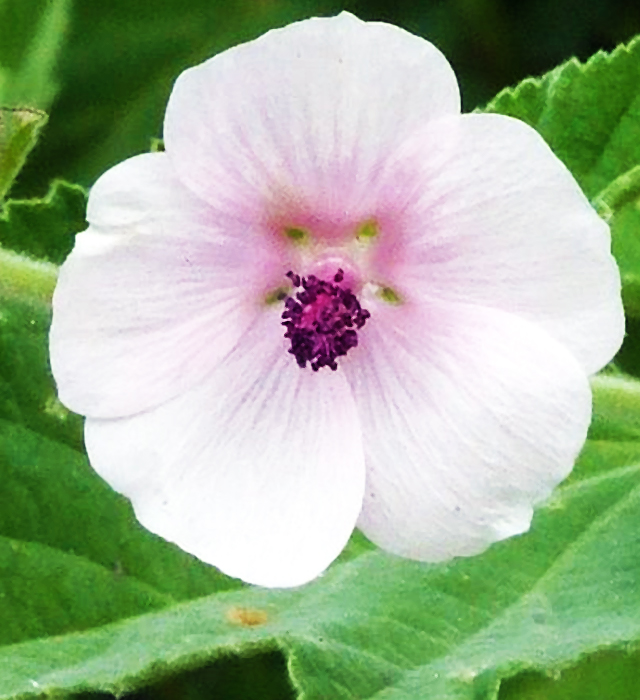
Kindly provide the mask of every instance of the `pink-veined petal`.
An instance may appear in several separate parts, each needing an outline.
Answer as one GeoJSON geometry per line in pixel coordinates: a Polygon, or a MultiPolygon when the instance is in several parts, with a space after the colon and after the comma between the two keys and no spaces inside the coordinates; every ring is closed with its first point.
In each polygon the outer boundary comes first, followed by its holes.
{"type": "Polygon", "coordinates": [[[295,217],[316,216],[336,224],[365,215],[371,208],[373,184],[382,162],[395,145],[428,119],[459,112],[459,95],[455,75],[443,55],[431,43],[386,23],[366,23],[345,12],[334,18],[305,20],[271,32],[254,41],[231,49],[183,73],[176,82],[168,104],[164,128],[166,149],[184,182],[214,207],[254,221],[256,215],[295,217]]]}
{"type": "Polygon", "coordinates": [[[542,329],[505,312],[457,304],[434,303],[421,311],[408,305],[400,310],[380,311],[372,316],[356,362],[345,363],[360,415],[367,466],[367,487],[359,525],[368,537],[386,550],[418,560],[435,561],[479,553],[493,542],[528,530],[534,504],[544,499],[569,472],[585,438],[591,412],[591,395],[586,375],[572,355],[542,329]]]}
{"type": "Polygon", "coordinates": [[[260,309],[261,286],[267,283],[271,269],[279,267],[263,239],[243,230],[243,235],[231,235],[220,229],[210,210],[178,183],[164,154],[151,154],[126,161],[108,172],[91,191],[88,216],[95,224],[77,237],[76,246],[61,269],[53,300],[53,318],[50,339],[51,362],[61,401],[75,412],[98,417],[116,417],[147,409],[184,391],[208,373],[233,347],[260,309]]]}
{"type": "Polygon", "coordinates": [[[129,418],[114,420],[87,420],[86,443],[92,466],[116,489],[131,499],[137,517],[144,526],[228,574],[258,585],[285,587],[300,585],[319,575],[341,551],[349,538],[361,508],[364,485],[364,457],[358,418],[348,383],[340,372],[301,370],[287,352],[276,311],[267,313],[243,340],[243,344],[210,377],[189,392],[153,410],[129,418]]]}
{"type": "Polygon", "coordinates": [[[395,231],[379,247],[376,267],[402,293],[414,298],[433,297],[503,309],[540,325],[572,351],[590,375],[612,359],[624,336],[624,316],[621,302],[619,272],[610,251],[610,231],[591,206],[570,173],[535,131],[518,120],[498,115],[471,115],[432,123],[403,145],[385,176],[393,182],[402,182],[395,207],[403,211],[395,231]]]}

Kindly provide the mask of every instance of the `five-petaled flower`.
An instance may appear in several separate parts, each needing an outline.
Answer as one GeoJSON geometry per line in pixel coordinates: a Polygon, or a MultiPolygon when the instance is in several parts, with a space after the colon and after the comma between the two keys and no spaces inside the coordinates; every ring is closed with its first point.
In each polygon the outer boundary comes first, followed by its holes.
{"type": "Polygon", "coordinates": [[[340,552],[356,525],[384,550],[426,562],[482,552],[491,542],[528,530],[534,507],[567,475],[585,438],[592,408],[588,377],[611,359],[624,336],[619,274],[611,256],[609,233],[567,170],[533,129],[513,118],[484,114],[460,115],[459,92],[451,66],[433,45],[394,26],[363,22],[345,12],[336,18],[301,21],[225,52],[180,75],[170,96],[164,127],[166,151],[133,157],[106,172],[90,191],[88,223],[62,269],[55,294],[51,342],[52,365],[62,402],[87,417],[84,437],[92,466],[116,489],[130,498],[141,524],[231,575],[266,586],[295,586],[318,576],[340,552]]]}

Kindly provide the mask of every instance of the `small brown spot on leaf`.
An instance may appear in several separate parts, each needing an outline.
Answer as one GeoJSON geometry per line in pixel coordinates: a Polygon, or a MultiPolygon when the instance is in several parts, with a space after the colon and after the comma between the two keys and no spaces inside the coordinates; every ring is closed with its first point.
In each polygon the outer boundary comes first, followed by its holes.
{"type": "Polygon", "coordinates": [[[243,626],[250,627],[261,625],[267,622],[268,616],[266,612],[262,610],[242,607],[233,607],[228,610],[227,614],[227,618],[231,623],[243,626]]]}

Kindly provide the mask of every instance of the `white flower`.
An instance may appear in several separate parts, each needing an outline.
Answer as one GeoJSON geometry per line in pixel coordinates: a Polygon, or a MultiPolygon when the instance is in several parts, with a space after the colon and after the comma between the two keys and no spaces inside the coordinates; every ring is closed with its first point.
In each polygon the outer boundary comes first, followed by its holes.
{"type": "Polygon", "coordinates": [[[568,474],[587,433],[591,399],[587,376],[607,364],[621,343],[624,325],[618,271],[609,251],[609,233],[569,173],[534,130],[514,119],[496,115],[460,115],[458,86],[449,64],[433,45],[391,25],[362,22],[345,12],[336,18],[301,21],[221,54],[179,76],[166,109],[165,152],[137,156],[104,173],[90,193],[88,227],[62,268],[55,296],[50,355],[62,402],[86,417],[86,444],[93,467],[116,489],[130,498],[141,524],[233,576],[267,586],[295,586],[316,577],[339,554],[356,524],[379,546],[401,555],[429,562],[478,553],[495,541],[528,530],[534,506],[568,474]]]}

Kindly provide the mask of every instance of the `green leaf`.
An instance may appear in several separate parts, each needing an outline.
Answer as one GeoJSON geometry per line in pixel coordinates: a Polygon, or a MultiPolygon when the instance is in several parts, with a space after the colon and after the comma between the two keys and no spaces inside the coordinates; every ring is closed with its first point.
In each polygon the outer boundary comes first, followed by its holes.
{"type": "Polygon", "coordinates": [[[611,181],[611,183],[594,199],[594,206],[610,224],[613,233],[612,242],[612,250],[621,272],[623,302],[627,317],[640,318],[640,164],[611,181]]]}
{"type": "Polygon", "coordinates": [[[640,197],[640,165],[638,165],[620,175],[602,190],[594,200],[593,204],[600,213],[602,217],[608,220],[618,211],[628,203],[635,203],[640,197]]]}
{"type": "Polygon", "coordinates": [[[633,201],[627,203],[616,209],[613,213],[610,222],[612,230],[612,251],[620,269],[623,286],[622,292],[625,311],[628,317],[640,319],[640,196],[633,201]]]}
{"type": "Polygon", "coordinates": [[[589,437],[581,453],[578,465],[564,483],[569,484],[587,476],[594,477],[609,470],[631,464],[640,463],[640,382],[630,381],[624,377],[600,375],[592,379],[592,387],[594,394],[594,407],[592,420],[589,430],[589,437]]]}
{"type": "MultiPolygon", "coordinates": [[[[76,234],[86,228],[85,214],[87,197],[86,192],[83,188],[63,181],[55,181],[51,186],[46,197],[41,199],[7,200],[0,215],[0,246],[38,259],[56,263],[62,263],[73,247],[76,234]]],[[[1,277],[6,279],[4,272],[1,277]]]]}
{"type": "Polygon", "coordinates": [[[53,381],[48,366],[47,335],[50,319],[50,308],[43,302],[19,298],[0,299],[0,419],[25,428],[63,444],[82,450],[82,423],[80,417],[71,413],[58,401],[53,381]]]}
{"type": "MultiPolygon", "coordinates": [[[[595,396],[595,403],[592,421],[589,431],[590,442],[607,442],[611,444],[626,442],[636,443],[640,449],[640,382],[632,382],[622,376],[602,375],[592,378],[592,386],[595,396]]],[[[640,452],[638,456],[640,462],[640,452]]]]}
{"type": "MultiPolygon", "coordinates": [[[[429,566],[395,558],[378,551],[363,553],[348,562],[336,564],[322,579],[296,590],[266,590],[255,588],[217,594],[80,632],[51,638],[42,637],[0,648],[0,667],[8,670],[0,676],[0,697],[35,697],[41,693],[93,691],[123,693],[235,654],[245,655],[280,650],[286,655],[293,685],[308,700],[351,698],[495,698],[501,681],[527,670],[548,673],[566,668],[588,654],[604,649],[623,649],[640,638],[640,611],[636,589],[640,570],[640,536],[636,525],[640,502],[640,462],[635,457],[611,467],[602,459],[596,466],[580,461],[572,480],[558,489],[549,503],[537,512],[531,533],[495,545],[482,556],[429,566]]],[[[595,381],[596,419],[590,444],[638,443],[637,425],[640,391],[639,384],[616,377],[595,381]]],[[[64,483],[72,483],[63,458],[52,469],[64,483]]],[[[59,501],[51,509],[58,511],[66,498],[61,487],[59,501]]],[[[67,507],[73,508],[79,494],[72,490],[67,507]]],[[[99,504],[104,497],[88,496],[86,503],[99,504]]],[[[43,462],[29,457],[22,464],[43,462]]],[[[26,441],[22,435],[14,442],[19,446],[26,441]]],[[[107,537],[101,546],[112,546],[107,537]]]]}
{"type": "Polygon", "coordinates": [[[57,91],[57,82],[55,78],[55,67],[66,31],[71,0],[1,0],[0,5],[0,107],[33,107],[41,109],[48,109],[57,91]]]}
{"type": "Polygon", "coordinates": [[[540,78],[528,78],[515,87],[503,90],[482,111],[500,113],[519,118],[535,128],[543,137],[576,178],[589,198],[595,198],[615,180],[640,164],[640,140],[638,136],[640,119],[640,36],[625,45],[618,47],[612,53],[598,52],[583,65],[574,58],[540,78]]]}
{"type": "Polygon", "coordinates": [[[31,542],[18,541],[0,536],[0,644],[9,645],[31,639],[74,632],[101,626],[122,618],[165,607],[172,599],[130,577],[121,575],[118,569],[109,570],[94,564],[75,554],[68,554],[31,542]]]}
{"type": "Polygon", "coordinates": [[[25,161],[28,154],[36,144],[39,132],[47,119],[46,113],[35,109],[0,108],[0,201],[4,198],[25,161]]]}
{"type": "Polygon", "coordinates": [[[506,682],[501,689],[500,700],[565,700],[569,699],[590,700],[638,700],[638,669],[640,665],[640,654],[624,652],[600,652],[581,661],[574,667],[558,672],[547,674],[530,672],[513,678],[506,682]]]}
{"type": "MultiPolygon", "coordinates": [[[[289,681],[285,660],[281,652],[276,651],[268,653],[260,653],[249,656],[230,656],[222,658],[210,665],[170,677],[145,688],[141,691],[127,696],[127,700],[152,700],[176,698],[180,700],[209,700],[213,697],[222,700],[293,700],[296,696],[289,681]]],[[[77,700],[111,700],[113,695],[84,694],[72,696],[77,700]]]]}

